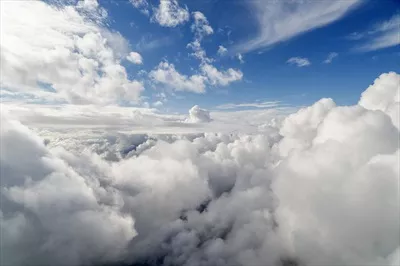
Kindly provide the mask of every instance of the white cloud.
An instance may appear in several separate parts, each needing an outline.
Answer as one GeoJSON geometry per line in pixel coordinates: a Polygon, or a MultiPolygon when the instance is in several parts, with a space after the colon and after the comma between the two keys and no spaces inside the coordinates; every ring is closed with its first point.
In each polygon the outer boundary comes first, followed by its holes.
{"type": "Polygon", "coordinates": [[[400,20],[400,14],[397,14],[388,20],[377,24],[366,32],[358,34],[359,38],[355,39],[357,40],[364,39],[368,39],[361,44],[355,48],[356,51],[365,52],[377,50],[396,46],[400,44],[399,30],[400,20]]]}
{"type": "Polygon", "coordinates": [[[130,52],[128,56],[127,55],[126,59],[135,64],[142,64],[143,62],[142,56],[139,53],[135,52],[130,52]]]}
{"type": "Polygon", "coordinates": [[[209,111],[202,109],[197,105],[194,105],[189,111],[189,117],[187,120],[188,122],[195,123],[200,123],[209,122],[213,119],[211,119],[209,111]]]}
{"type": "MultiPolygon", "coordinates": [[[[153,136],[128,133],[116,133],[99,136],[98,130],[80,136],[75,128],[68,127],[70,134],[57,133],[41,128],[40,133],[49,137],[46,142],[30,129],[11,119],[2,111],[0,142],[1,198],[2,262],[7,265],[98,265],[119,263],[136,264],[155,261],[162,265],[279,265],[286,261],[308,265],[398,265],[400,254],[398,202],[399,162],[400,151],[398,145],[399,130],[392,124],[390,107],[398,102],[398,73],[388,73],[380,76],[366,91],[356,106],[338,106],[330,99],[323,99],[279,121],[274,121],[264,126],[263,134],[248,134],[240,132],[153,136]],[[118,150],[125,155],[117,158],[96,155],[118,150]]],[[[190,127],[212,126],[216,119],[224,126],[230,120],[246,129],[242,120],[254,114],[248,122],[265,121],[264,112],[243,112],[236,117],[227,112],[223,114],[211,113],[213,121],[206,123],[180,123],[190,127]]],[[[194,112],[194,118],[207,117],[207,112],[201,114],[194,112]]]]}
{"type": "Polygon", "coordinates": [[[198,93],[205,93],[205,77],[199,75],[195,75],[189,76],[183,75],[176,71],[175,66],[171,63],[165,62],[161,62],[156,69],[152,70],[149,74],[149,76],[154,82],[162,84],[173,90],[180,91],[188,91],[198,93]]]}
{"type": "Polygon", "coordinates": [[[148,16],[150,14],[149,7],[149,2],[148,4],[147,0],[129,0],[129,1],[134,7],[138,9],[144,14],[148,16]]]}
{"type": "Polygon", "coordinates": [[[198,93],[204,93],[206,90],[206,85],[209,84],[215,86],[226,86],[233,82],[241,80],[244,74],[241,71],[230,68],[225,71],[221,71],[214,67],[214,66],[207,63],[201,63],[200,68],[201,74],[197,74],[189,76],[179,73],[175,68],[174,64],[163,61],[153,70],[149,74],[150,79],[156,83],[162,84],[171,89],[177,91],[188,91],[198,93]]]}
{"type": "Polygon", "coordinates": [[[126,56],[129,50],[129,44],[119,33],[110,31],[102,26],[107,14],[104,9],[98,7],[97,1],[90,1],[78,2],[78,6],[71,6],[55,7],[40,1],[9,1],[2,3],[1,14],[2,19],[1,28],[2,35],[1,42],[1,71],[2,75],[1,86],[10,90],[26,92],[36,92],[42,90],[38,83],[49,84],[57,95],[72,103],[90,103],[107,104],[117,102],[121,99],[137,102],[144,85],[137,81],[129,79],[125,69],[120,63],[120,59],[126,56]]]}
{"type": "Polygon", "coordinates": [[[330,64],[334,58],[336,58],[338,55],[339,54],[335,52],[331,52],[328,56],[323,62],[323,63],[328,64],[330,64]]]}
{"type": "Polygon", "coordinates": [[[225,55],[228,51],[227,48],[221,45],[220,45],[217,52],[218,55],[221,56],[225,55]]]}
{"type": "Polygon", "coordinates": [[[303,67],[311,65],[311,62],[306,58],[297,57],[293,57],[287,60],[287,62],[288,64],[295,65],[298,67],[303,67]]]}
{"type": "Polygon", "coordinates": [[[214,33],[213,28],[210,26],[208,21],[204,14],[198,11],[192,13],[194,20],[194,22],[191,27],[192,31],[195,33],[196,37],[197,40],[201,41],[202,38],[206,36],[210,35],[214,33]]]}
{"type": "Polygon", "coordinates": [[[255,37],[243,43],[237,45],[232,49],[236,52],[244,53],[263,48],[268,47],[277,43],[288,40],[300,34],[325,26],[338,20],[351,10],[360,4],[362,0],[336,1],[274,1],[262,0],[260,1],[250,1],[249,4],[258,23],[258,32],[255,37]]]}
{"type": "Polygon", "coordinates": [[[152,20],[165,27],[175,27],[179,25],[184,23],[189,20],[189,12],[186,6],[185,8],[180,7],[177,0],[160,0],[159,6],[154,9],[154,13],[152,19],[152,20]]]}
{"type": "Polygon", "coordinates": [[[154,108],[155,107],[159,107],[163,106],[163,102],[161,101],[157,101],[153,103],[154,108]]]}
{"type": "Polygon", "coordinates": [[[212,65],[205,63],[200,66],[201,69],[204,74],[207,78],[209,83],[212,85],[217,85],[226,86],[233,82],[241,80],[243,77],[243,73],[239,70],[237,70],[230,68],[225,71],[220,71],[212,65]]]}

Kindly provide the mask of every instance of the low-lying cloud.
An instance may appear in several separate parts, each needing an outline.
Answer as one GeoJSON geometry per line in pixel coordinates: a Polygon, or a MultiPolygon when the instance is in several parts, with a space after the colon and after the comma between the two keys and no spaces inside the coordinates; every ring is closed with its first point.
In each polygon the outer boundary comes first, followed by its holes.
{"type": "Polygon", "coordinates": [[[353,106],[337,106],[332,99],[325,99],[264,127],[262,132],[253,134],[233,133],[208,133],[186,136],[131,136],[127,138],[123,135],[109,136],[101,151],[93,149],[93,141],[69,142],[67,138],[55,144],[57,137],[46,141],[35,132],[3,113],[1,119],[1,239],[1,264],[6,265],[191,265],[255,265],[398,265],[400,260],[399,225],[399,123],[399,75],[392,72],[381,75],[363,94],[359,103],[353,106]],[[110,159],[103,155],[105,151],[124,150],[125,156],[110,159]]]}

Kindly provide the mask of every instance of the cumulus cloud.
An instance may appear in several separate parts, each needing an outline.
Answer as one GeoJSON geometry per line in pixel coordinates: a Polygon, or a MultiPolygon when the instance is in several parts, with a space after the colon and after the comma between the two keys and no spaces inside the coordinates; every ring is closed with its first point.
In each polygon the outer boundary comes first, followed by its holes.
{"type": "Polygon", "coordinates": [[[244,74],[241,71],[230,68],[225,71],[221,71],[212,65],[207,63],[200,64],[200,69],[201,73],[189,76],[179,73],[175,68],[174,64],[164,61],[159,64],[158,67],[153,70],[149,74],[149,76],[154,82],[165,85],[166,87],[176,91],[188,91],[198,93],[204,93],[206,90],[206,85],[209,84],[215,86],[226,86],[233,82],[241,80],[244,74]]]}
{"type": "Polygon", "coordinates": [[[360,4],[362,0],[336,1],[274,1],[263,0],[259,1],[252,1],[248,2],[251,10],[253,12],[258,24],[258,32],[254,37],[233,47],[232,50],[244,53],[267,47],[283,41],[286,41],[296,36],[315,29],[325,26],[338,20],[360,4]]]}
{"type": "Polygon", "coordinates": [[[243,77],[243,73],[239,70],[237,70],[230,68],[225,71],[221,71],[212,65],[208,64],[203,64],[202,66],[201,64],[201,69],[206,77],[207,77],[209,82],[213,85],[218,85],[225,86],[232,82],[238,81],[242,79],[243,77]]]}
{"type": "Polygon", "coordinates": [[[332,63],[333,59],[337,57],[338,55],[339,54],[335,52],[331,52],[331,54],[330,52],[328,56],[323,62],[323,63],[328,64],[332,63]]]}
{"type": "Polygon", "coordinates": [[[298,67],[303,67],[311,65],[311,63],[307,58],[297,57],[293,57],[287,60],[287,62],[288,64],[295,65],[298,67]]]}
{"type": "Polygon", "coordinates": [[[1,42],[1,71],[2,75],[1,86],[9,90],[36,94],[40,93],[45,89],[39,84],[45,84],[53,90],[55,94],[66,101],[73,103],[89,103],[104,104],[115,103],[122,99],[133,102],[137,102],[143,89],[142,83],[127,76],[126,69],[119,63],[129,52],[129,43],[117,32],[112,32],[105,27],[104,23],[107,18],[107,12],[94,1],[79,1],[77,5],[55,6],[39,1],[9,1],[2,3],[1,14],[2,19],[1,28],[2,35],[1,42]]]}
{"type": "Polygon", "coordinates": [[[210,122],[211,120],[210,114],[208,110],[202,109],[197,105],[194,105],[189,111],[189,115],[188,122],[197,123],[206,122],[210,122]]]}
{"type": "Polygon", "coordinates": [[[192,31],[196,34],[196,38],[200,40],[205,36],[210,35],[214,33],[213,28],[210,26],[208,21],[204,14],[198,11],[192,13],[194,21],[194,22],[191,27],[192,31]]]}
{"type": "Polygon", "coordinates": [[[220,45],[217,52],[218,55],[221,56],[225,55],[228,51],[227,48],[221,45],[220,45]]]}
{"type": "Polygon", "coordinates": [[[188,91],[198,93],[205,93],[205,78],[200,75],[195,75],[189,76],[183,75],[176,71],[175,66],[171,63],[165,62],[160,63],[157,68],[153,70],[149,73],[149,77],[155,82],[165,85],[173,90],[180,91],[188,91]]]}
{"type": "MultiPolygon", "coordinates": [[[[325,99],[264,127],[265,131],[253,134],[235,133],[205,133],[182,137],[161,136],[153,139],[142,135],[107,137],[109,147],[119,146],[132,155],[108,160],[90,151],[78,152],[53,143],[57,137],[46,142],[31,130],[2,113],[1,129],[1,198],[2,260],[8,265],[105,265],[109,264],[184,265],[379,265],[395,266],[400,263],[399,213],[399,129],[393,124],[392,109],[399,101],[399,74],[392,72],[381,75],[363,94],[358,104],[351,106],[337,106],[332,99],[325,99]]],[[[201,120],[211,118],[206,111],[195,105],[189,115],[201,120]]],[[[89,140],[82,145],[92,145],[89,140]]]]}
{"type": "Polygon", "coordinates": [[[135,64],[142,64],[143,62],[142,56],[139,53],[135,52],[130,52],[128,56],[127,55],[126,59],[135,64]]]}
{"type": "Polygon", "coordinates": [[[154,13],[152,19],[152,20],[156,22],[160,25],[166,27],[175,27],[181,24],[183,24],[189,20],[189,12],[187,7],[181,7],[177,0],[160,0],[159,6],[154,9],[154,13]]]}

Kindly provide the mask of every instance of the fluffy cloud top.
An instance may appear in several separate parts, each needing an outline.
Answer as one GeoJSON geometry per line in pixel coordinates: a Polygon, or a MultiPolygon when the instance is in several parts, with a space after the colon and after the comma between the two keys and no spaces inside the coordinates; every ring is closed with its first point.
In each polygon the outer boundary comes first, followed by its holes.
{"type": "Polygon", "coordinates": [[[124,67],[120,64],[120,60],[129,54],[129,43],[117,32],[111,32],[102,25],[107,16],[107,12],[98,6],[96,1],[81,1],[75,6],[71,5],[60,7],[53,6],[40,1],[8,1],[2,3],[1,14],[2,20],[1,27],[2,37],[0,42],[1,48],[1,71],[2,75],[1,86],[10,90],[21,92],[28,92],[39,96],[45,94],[52,98],[56,95],[63,100],[73,103],[97,103],[102,104],[115,103],[122,99],[134,102],[138,101],[140,94],[143,89],[141,82],[129,78],[124,67]],[[41,84],[51,88],[52,92],[45,88],[41,84]]]}
{"type": "Polygon", "coordinates": [[[196,123],[203,122],[210,122],[211,120],[210,114],[208,110],[202,109],[197,105],[194,105],[189,111],[189,117],[188,122],[196,123]]]}
{"type": "MultiPolygon", "coordinates": [[[[393,73],[382,74],[363,94],[358,105],[350,106],[338,106],[330,99],[323,99],[286,117],[282,122],[272,123],[263,134],[230,134],[206,133],[188,136],[166,136],[151,139],[143,136],[107,136],[108,143],[119,142],[129,156],[106,161],[90,149],[93,140],[70,145],[65,141],[56,145],[51,140],[44,142],[36,133],[2,113],[0,140],[1,200],[2,262],[8,265],[102,265],[106,264],[189,265],[283,265],[290,263],[300,265],[398,265],[400,261],[399,220],[399,161],[400,151],[398,146],[399,130],[393,122],[392,111],[399,102],[399,74],[393,73]],[[62,148],[83,145],[82,152],[62,148]]],[[[209,117],[207,112],[196,106],[191,109],[194,118],[209,117]]]]}

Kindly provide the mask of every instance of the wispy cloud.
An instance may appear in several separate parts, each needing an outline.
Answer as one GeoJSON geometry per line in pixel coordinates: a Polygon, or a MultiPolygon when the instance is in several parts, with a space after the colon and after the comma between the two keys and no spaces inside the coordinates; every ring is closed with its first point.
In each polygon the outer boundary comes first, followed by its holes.
{"type": "Polygon", "coordinates": [[[281,102],[279,101],[266,101],[262,102],[244,103],[230,103],[219,105],[214,108],[224,110],[230,109],[247,108],[272,108],[276,107],[281,106],[281,102]]]}
{"type": "Polygon", "coordinates": [[[400,44],[400,14],[396,14],[389,19],[389,20],[381,22],[375,25],[371,28],[365,32],[361,33],[355,33],[351,34],[358,37],[352,40],[364,40],[361,44],[356,46],[354,49],[355,51],[364,52],[372,51],[386,48],[395,46],[400,44]]]}
{"type": "Polygon", "coordinates": [[[311,63],[308,58],[297,57],[293,57],[287,60],[287,62],[288,64],[295,65],[298,67],[303,67],[311,65],[311,63]]]}
{"type": "Polygon", "coordinates": [[[279,42],[288,40],[298,35],[327,25],[341,18],[351,10],[360,4],[363,0],[331,1],[277,1],[262,0],[258,1],[249,1],[251,9],[258,23],[258,33],[255,37],[240,44],[234,47],[233,51],[245,53],[262,48],[268,47],[279,42]]]}
{"type": "Polygon", "coordinates": [[[331,52],[328,56],[323,62],[323,63],[328,64],[330,64],[334,58],[336,58],[338,55],[339,54],[335,52],[331,52]]]}

